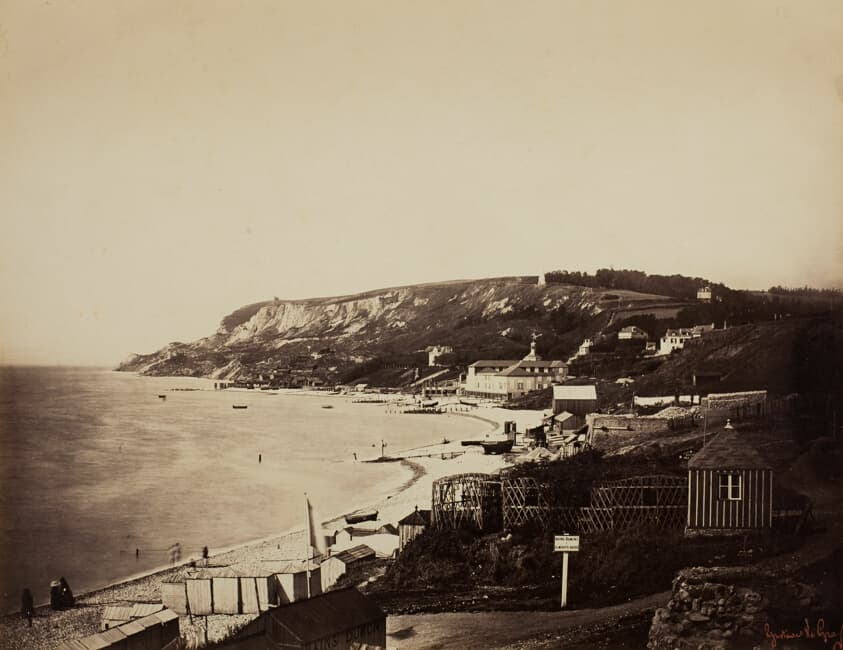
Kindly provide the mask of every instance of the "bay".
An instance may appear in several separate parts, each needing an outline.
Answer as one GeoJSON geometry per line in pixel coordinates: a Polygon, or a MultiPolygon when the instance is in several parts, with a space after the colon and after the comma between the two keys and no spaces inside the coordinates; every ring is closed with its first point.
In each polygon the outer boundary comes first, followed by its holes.
{"type": "Polygon", "coordinates": [[[215,549],[277,534],[304,524],[304,491],[326,518],[372,502],[392,492],[410,476],[408,470],[395,463],[370,464],[353,461],[378,455],[383,439],[388,453],[477,433],[485,426],[477,420],[451,415],[390,415],[382,405],[352,403],[348,398],[259,391],[215,391],[211,380],[188,378],[156,378],[89,368],[0,367],[0,612],[16,609],[22,588],[30,587],[38,603],[48,600],[50,581],[64,575],[75,592],[86,591],[168,563],[168,548],[178,541],[185,556],[198,555],[204,545],[215,549]],[[236,402],[249,408],[231,409],[236,402]]]}

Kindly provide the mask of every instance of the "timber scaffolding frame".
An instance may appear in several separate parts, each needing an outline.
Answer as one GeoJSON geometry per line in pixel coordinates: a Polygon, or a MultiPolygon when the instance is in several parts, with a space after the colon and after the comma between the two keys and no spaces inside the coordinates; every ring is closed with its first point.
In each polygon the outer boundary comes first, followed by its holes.
{"type": "Polygon", "coordinates": [[[441,478],[434,481],[432,488],[432,526],[437,529],[448,528],[471,528],[483,531],[499,531],[502,523],[501,502],[501,482],[498,477],[482,473],[466,473],[441,478]]]}
{"type": "Polygon", "coordinates": [[[686,477],[663,475],[648,475],[597,484],[591,489],[591,505],[580,507],[556,506],[548,496],[548,486],[544,486],[531,477],[504,478],[501,485],[504,528],[508,529],[533,522],[545,529],[558,528],[571,532],[588,533],[617,529],[652,527],[663,529],[680,529],[684,528],[687,511],[688,486],[686,477]]]}

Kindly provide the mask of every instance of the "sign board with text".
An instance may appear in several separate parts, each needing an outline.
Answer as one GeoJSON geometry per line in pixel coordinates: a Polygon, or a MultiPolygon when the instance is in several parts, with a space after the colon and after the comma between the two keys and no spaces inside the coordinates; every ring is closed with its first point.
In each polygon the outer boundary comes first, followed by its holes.
{"type": "Polygon", "coordinates": [[[554,535],[554,552],[575,552],[579,551],[579,541],[580,539],[578,535],[554,535]]]}

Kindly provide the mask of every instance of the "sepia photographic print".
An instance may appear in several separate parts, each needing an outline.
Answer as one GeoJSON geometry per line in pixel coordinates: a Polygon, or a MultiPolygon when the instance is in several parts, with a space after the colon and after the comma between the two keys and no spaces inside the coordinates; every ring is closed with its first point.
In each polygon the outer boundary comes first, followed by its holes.
{"type": "Polygon", "coordinates": [[[838,0],[427,0],[0,0],[0,648],[11,650],[364,649],[843,650],[843,4],[838,0]]]}

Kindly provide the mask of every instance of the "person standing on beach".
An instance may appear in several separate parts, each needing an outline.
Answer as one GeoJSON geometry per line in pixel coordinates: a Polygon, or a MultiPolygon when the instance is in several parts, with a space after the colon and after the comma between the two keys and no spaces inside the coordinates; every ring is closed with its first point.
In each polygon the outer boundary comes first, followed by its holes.
{"type": "Polygon", "coordinates": [[[75,603],[75,600],[71,589],[67,581],[64,577],[60,577],[59,583],[60,581],[61,590],[60,594],[61,604],[62,607],[73,607],[75,603]]]}
{"type": "Polygon", "coordinates": [[[29,588],[25,588],[22,592],[21,615],[28,620],[28,626],[32,628],[32,620],[34,613],[34,602],[33,597],[29,588]]]}

